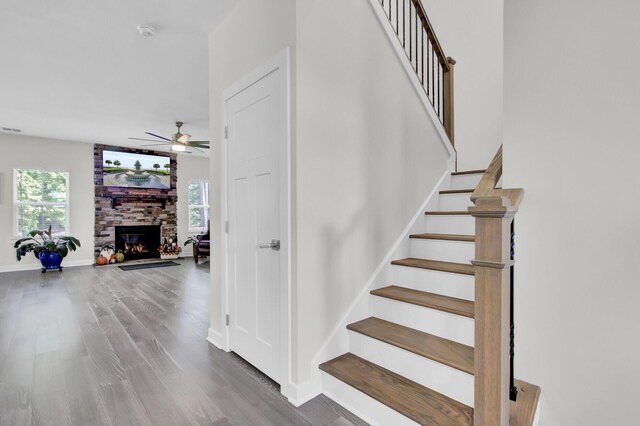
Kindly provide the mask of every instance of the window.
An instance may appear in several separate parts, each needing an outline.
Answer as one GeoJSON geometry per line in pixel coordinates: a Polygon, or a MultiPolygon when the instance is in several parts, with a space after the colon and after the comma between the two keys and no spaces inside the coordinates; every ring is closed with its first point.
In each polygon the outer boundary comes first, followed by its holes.
{"type": "Polygon", "coordinates": [[[45,229],[51,225],[54,235],[68,233],[68,210],[69,205],[68,188],[68,172],[55,172],[39,170],[14,169],[14,231],[16,236],[24,236],[34,229],[45,229]]]}
{"type": "Polygon", "coordinates": [[[189,182],[188,191],[189,217],[189,232],[206,232],[209,218],[209,181],[203,180],[193,180],[189,182]]]}

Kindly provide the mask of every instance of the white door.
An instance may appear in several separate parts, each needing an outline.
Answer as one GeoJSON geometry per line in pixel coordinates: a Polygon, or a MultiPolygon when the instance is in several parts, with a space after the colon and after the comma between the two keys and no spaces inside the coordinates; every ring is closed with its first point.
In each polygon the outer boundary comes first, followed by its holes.
{"type": "Polygon", "coordinates": [[[286,111],[283,107],[284,98],[278,69],[254,82],[226,101],[226,113],[228,130],[227,147],[228,216],[229,220],[228,251],[229,327],[229,347],[274,380],[280,382],[281,296],[281,252],[276,245],[281,238],[281,218],[280,203],[281,177],[279,159],[286,136],[286,111]]]}

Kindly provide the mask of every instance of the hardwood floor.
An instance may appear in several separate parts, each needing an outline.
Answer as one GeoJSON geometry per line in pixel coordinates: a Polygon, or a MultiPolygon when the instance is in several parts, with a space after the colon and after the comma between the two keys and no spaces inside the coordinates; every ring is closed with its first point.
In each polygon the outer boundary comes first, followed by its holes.
{"type": "Polygon", "coordinates": [[[43,274],[37,271],[0,273],[0,425],[236,425],[322,425],[343,426],[367,424],[322,395],[296,409],[278,392],[278,386],[234,354],[221,351],[213,347],[205,340],[209,322],[209,263],[197,265],[185,259],[180,266],[132,271],[123,271],[116,267],[81,267],[43,274]]]}

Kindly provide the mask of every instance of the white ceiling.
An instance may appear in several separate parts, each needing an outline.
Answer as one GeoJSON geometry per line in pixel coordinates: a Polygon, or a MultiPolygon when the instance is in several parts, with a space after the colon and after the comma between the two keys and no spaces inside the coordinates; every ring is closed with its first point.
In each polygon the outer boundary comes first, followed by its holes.
{"type": "Polygon", "coordinates": [[[144,142],[129,141],[128,137],[147,137],[143,132],[148,131],[168,137],[175,132],[174,121],[179,120],[186,122],[182,132],[191,134],[194,140],[210,140],[208,124],[208,35],[233,7],[235,0],[0,0],[0,127],[18,128],[27,135],[86,142],[128,146],[138,146],[144,142]],[[151,25],[157,29],[152,38],[141,38],[136,29],[136,25],[151,25]]]}

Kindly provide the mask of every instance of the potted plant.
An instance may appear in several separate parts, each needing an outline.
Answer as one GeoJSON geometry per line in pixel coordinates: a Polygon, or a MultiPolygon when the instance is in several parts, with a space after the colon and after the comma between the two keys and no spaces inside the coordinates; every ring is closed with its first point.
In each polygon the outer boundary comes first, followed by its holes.
{"type": "Polygon", "coordinates": [[[16,250],[16,256],[18,261],[29,252],[33,252],[35,257],[39,259],[42,265],[42,272],[44,273],[49,269],[57,269],[62,271],[61,263],[63,259],[71,251],[75,251],[77,247],[81,246],[80,242],[77,238],[69,236],[61,236],[56,239],[53,237],[51,225],[48,230],[34,230],[28,233],[29,237],[22,238],[15,242],[14,247],[16,250]],[[42,242],[34,238],[39,235],[42,242]]]}
{"type": "Polygon", "coordinates": [[[185,242],[184,241],[184,246],[185,248],[188,244],[192,244],[193,252],[195,258],[196,255],[197,245],[199,241],[196,236],[189,236],[185,242]]]}
{"type": "Polygon", "coordinates": [[[184,244],[185,248],[188,244],[196,244],[198,243],[198,239],[194,236],[189,236],[185,242],[184,244]]]}

